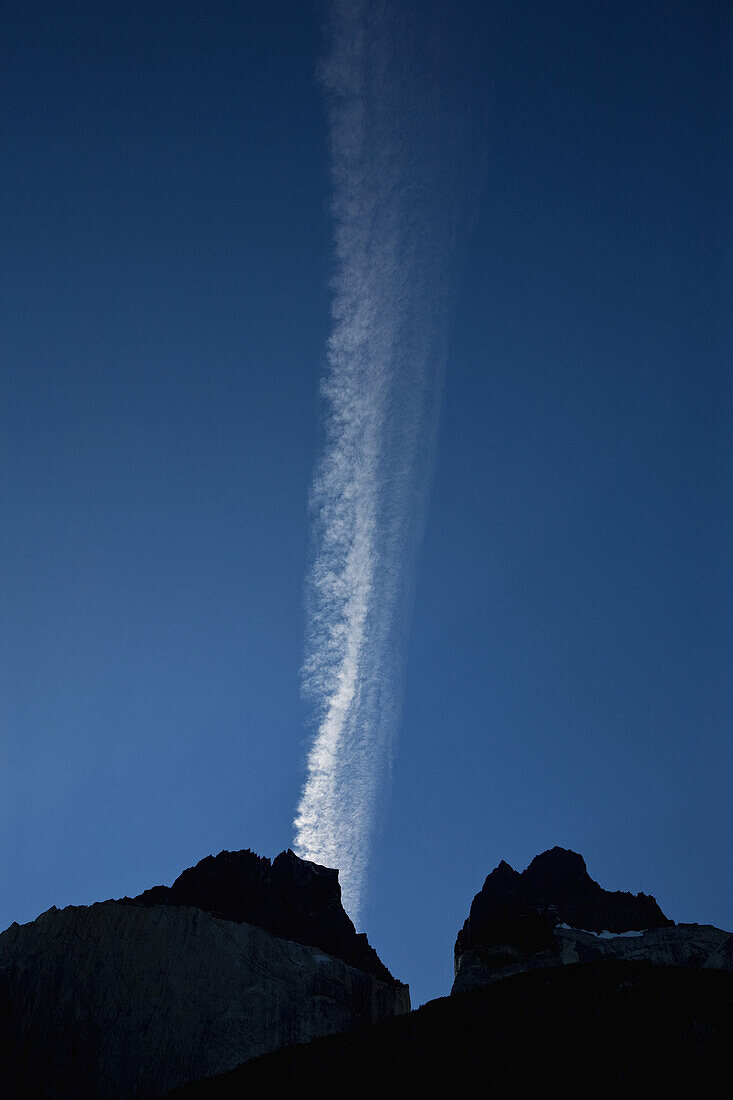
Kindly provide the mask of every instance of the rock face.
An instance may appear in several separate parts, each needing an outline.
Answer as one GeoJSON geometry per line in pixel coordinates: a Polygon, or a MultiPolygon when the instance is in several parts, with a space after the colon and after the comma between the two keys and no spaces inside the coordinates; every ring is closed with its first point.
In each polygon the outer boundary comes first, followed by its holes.
{"type": "Polygon", "coordinates": [[[0,1095],[4,1098],[155,1098],[176,1086],[233,1068],[248,1059],[280,1047],[370,1024],[410,1009],[408,989],[389,975],[363,937],[357,937],[351,925],[352,943],[340,909],[337,875],[285,853],[276,872],[252,853],[224,853],[183,875],[171,889],[175,904],[159,902],[170,895],[149,891],[139,899],[47,911],[29,925],[12,925],[0,938],[0,1095]],[[309,936],[312,930],[350,954],[359,950],[372,962],[372,973],[357,968],[319,944],[297,943],[233,914],[250,911],[264,921],[263,898],[268,896],[273,921],[309,936]],[[237,888],[236,866],[247,866],[256,871],[254,888],[248,878],[237,888]],[[216,916],[206,907],[214,898],[232,903],[221,906],[227,916],[216,916]],[[284,900],[276,898],[279,875],[284,882],[284,900]],[[326,905],[322,923],[319,919],[319,904],[326,905]],[[294,904],[289,915],[288,883],[294,904]],[[247,893],[255,898],[248,910],[247,893]]]}
{"type": "Polygon", "coordinates": [[[589,876],[582,856],[558,847],[537,856],[521,875],[503,861],[487,878],[456,941],[454,993],[465,992],[527,970],[614,958],[651,962],[657,965],[733,969],[733,936],[710,926],[678,925],[666,918],[652,896],[605,890],[589,876]]]}

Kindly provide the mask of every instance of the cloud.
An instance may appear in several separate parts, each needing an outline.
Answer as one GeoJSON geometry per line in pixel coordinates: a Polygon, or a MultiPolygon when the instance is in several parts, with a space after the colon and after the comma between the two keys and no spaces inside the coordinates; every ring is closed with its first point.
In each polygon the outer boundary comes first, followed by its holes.
{"type": "Polygon", "coordinates": [[[321,71],[330,128],[336,267],[333,283],[333,321],[322,388],[326,404],[326,440],[311,493],[315,554],[307,584],[308,624],[302,688],[312,707],[315,731],[308,755],[305,780],[294,821],[294,848],[301,857],[339,869],[345,907],[358,922],[379,794],[389,770],[395,732],[399,722],[406,625],[415,558],[423,526],[446,353],[446,328],[457,239],[466,213],[461,166],[468,131],[466,105],[446,83],[445,50],[429,19],[418,12],[412,20],[403,6],[371,0],[335,1],[327,6],[327,53],[321,71]]]}

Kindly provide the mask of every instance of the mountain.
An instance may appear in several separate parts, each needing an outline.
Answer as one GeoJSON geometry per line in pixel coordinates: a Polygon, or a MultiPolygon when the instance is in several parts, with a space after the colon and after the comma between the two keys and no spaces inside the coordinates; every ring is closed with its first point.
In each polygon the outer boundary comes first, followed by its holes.
{"type": "Polygon", "coordinates": [[[299,859],[291,852],[283,853],[272,862],[245,851],[211,856],[182,874],[171,887],[156,887],[135,898],[49,911],[25,926],[13,925],[0,936],[0,1095],[4,1098],[129,1098],[158,1096],[178,1085],[233,1068],[245,1060],[282,1046],[370,1024],[409,1009],[409,989],[390,975],[364,937],[358,935],[341,905],[338,873],[299,859]]]}
{"type": "Polygon", "coordinates": [[[284,939],[317,947],[383,982],[398,985],[369,943],[366,934],[358,934],[342,906],[338,872],[301,859],[290,850],[283,852],[272,861],[247,849],[207,857],[181,874],[171,887],[155,886],[132,899],[122,898],[121,903],[142,906],[194,906],[225,920],[252,924],[284,939]]]}
{"type": "Polygon", "coordinates": [[[556,847],[537,856],[521,874],[502,861],[486,879],[457,938],[454,953],[455,977],[453,993],[465,992],[528,970],[615,958],[650,962],[656,965],[733,969],[733,936],[711,926],[677,925],[665,916],[652,895],[605,890],[590,877],[581,854],[556,847]]]}
{"type": "Polygon", "coordinates": [[[416,1011],[346,1035],[333,1036],[257,1058],[232,1071],[175,1091],[169,1100],[231,1100],[247,1095],[287,1095],[298,1089],[328,1100],[342,1096],[346,1081],[350,1097],[391,1100],[496,1091],[500,1097],[529,1089],[545,1092],[552,1084],[573,1095],[614,1086],[632,1095],[662,1088],[676,1094],[685,1087],[695,1094],[711,1091],[726,1064],[733,1021],[733,936],[710,926],[673,924],[650,895],[606,890],[589,877],[583,857],[574,852],[557,847],[536,857],[522,874],[503,862],[486,878],[455,941],[456,980],[450,997],[438,999],[416,1011]]]}
{"type": "Polygon", "coordinates": [[[536,857],[521,874],[503,862],[490,873],[472,903],[455,945],[456,977],[451,994],[410,1013],[408,988],[393,978],[341,907],[338,873],[299,859],[289,850],[271,862],[251,852],[222,852],[183,872],[171,887],[153,887],[137,897],[47,912],[28,925],[14,925],[0,936],[0,1096],[5,1100],[139,1100],[167,1095],[183,1100],[290,1094],[394,1100],[492,1091],[501,1096],[555,1086],[572,1095],[614,1087],[631,1096],[661,1089],[707,1096],[726,1067],[733,1024],[733,936],[717,928],[671,922],[650,895],[606,890],[591,878],[581,855],[556,847],[536,857]]]}

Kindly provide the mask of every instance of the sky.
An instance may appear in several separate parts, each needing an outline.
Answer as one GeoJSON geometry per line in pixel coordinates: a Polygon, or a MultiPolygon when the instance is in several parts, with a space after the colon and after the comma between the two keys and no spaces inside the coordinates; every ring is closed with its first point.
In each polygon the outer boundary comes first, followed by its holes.
{"type": "Polygon", "coordinates": [[[330,851],[348,863],[349,906],[392,973],[411,984],[413,1005],[450,991],[454,937],[487,873],[503,858],[518,869],[554,844],[578,850],[603,887],[653,893],[670,918],[733,928],[731,688],[731,5],[722,2],[461,1],[457,3],[168,2],[104,4],[12,1],[0,15],[2,314],[0,401],[1,554],[0,926],[31,920],[46,908],[134,894],[223,849],[330,851]],[[325,730],[336,749],[317,756],[325,730]]]}

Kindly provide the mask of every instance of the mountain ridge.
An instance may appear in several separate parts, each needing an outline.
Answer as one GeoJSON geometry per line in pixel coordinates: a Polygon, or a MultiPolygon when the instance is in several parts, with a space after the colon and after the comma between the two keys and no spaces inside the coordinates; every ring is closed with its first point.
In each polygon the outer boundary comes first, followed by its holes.
{"type": "Polygon", "coordinates": [[[455,978],[450,997],[439,998],[410,1013],[408,986],[393,977],[342,908],[338,872],[300,859],[289,849],[270,860],[247,849],[211,855],[183,871],[170,886],[155,886],[134,897],[47,911],[27,925],[12,924],[0,937],[0,1095],[6,1100],[150,1100],[156,1096],[217,1097],[306,1085],[323,1100],[342,1095],[345,1079],[352,1095],[370,1097],[378,1090],[391,1100],[445,1095],[446,1080],[472,1091],[477,1068],[483,1084],[507,1090],[519,1083],[540,1087],[552,1074],[590,1086],[603,1078],[648,1087],[662,1080],[698,1088],[719,1061],[733,1025],[733,935],[709,925],[674,924],[649,894],[606,890],[591,878],[581,854],[557,847],[537,855],[521,873],[502,860],[487,876],[456,939],[455,978]]]}

